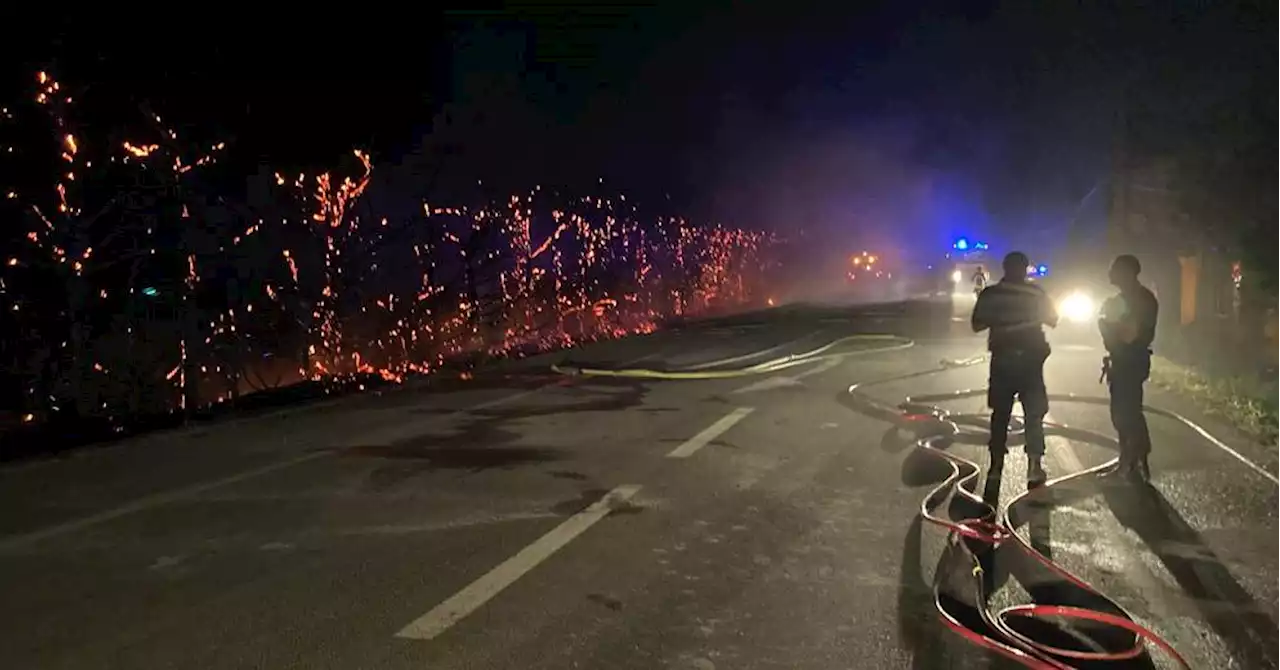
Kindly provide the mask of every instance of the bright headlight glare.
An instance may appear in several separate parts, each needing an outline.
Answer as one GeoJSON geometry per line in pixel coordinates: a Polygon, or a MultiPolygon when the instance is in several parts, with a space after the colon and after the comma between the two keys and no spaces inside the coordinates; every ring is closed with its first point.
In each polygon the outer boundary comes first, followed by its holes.
{"type": "Polygon", "coordinates": [[[957,270],[952,273],[951,277],[954,283],[959,284],[963,280],[963,276],[961,271],[957,270]]]}
{"type": "Polygon", "coordinates": [[[1060,316],[1070,321],[1081,323],[1090,321],[1095,318],[1097,311],[1096,305],[1091,297],[1079,291],[1067,295],[1059,304],[1058,309],[1060,316]]]}

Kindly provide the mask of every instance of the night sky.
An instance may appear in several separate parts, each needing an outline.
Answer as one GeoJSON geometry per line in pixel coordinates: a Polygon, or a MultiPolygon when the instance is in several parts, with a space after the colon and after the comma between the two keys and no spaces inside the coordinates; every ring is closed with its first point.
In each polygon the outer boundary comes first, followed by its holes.
{"type": "Polygon", "coordinates": [[[370,148],[377,163],[446,182],[485,179],[511,189],[542,182],[573,188],[600,180],[697,216],[788,230],[799,225],[856,240],[895,244],[924,239],[939,245],[963,232],[1032,243],[1060,234],[1070,220],[1103,221],[1103,198],[1080,202],[1108,173],[1119,112],[1125,108],[1135,144],[1163,151],[1191,132],[1196,120],[1222,109],[1270,133],[1264,141],[1275,147],[1275,3],[1163,2],[1160,9],[1113,9],[1114,2],[1024,2],[853,3],[846,9],[800,3],[678,3],[602,9],[574,3],[514,3],[502,11],[307,14],[268,22],[238,14],[164,30],[143,20],[109,28],[104,22],[51,24],[21,43],[8,82],[50,62],[63,80],[91,84],[90,98],[123,117],[142,99],[196,136],[231,137],[237,162],[309,168],[333,165],[355,145],[370,148]]]}

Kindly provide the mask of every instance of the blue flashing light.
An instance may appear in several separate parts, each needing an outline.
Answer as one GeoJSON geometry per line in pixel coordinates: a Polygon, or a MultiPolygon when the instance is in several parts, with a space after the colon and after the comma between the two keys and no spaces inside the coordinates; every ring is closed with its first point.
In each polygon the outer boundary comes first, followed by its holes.
{"type": "Polygon", "coordinates": [[[989,245],[984,242],[978,242],[974,244],[976,250],[985,250],[989,249],[989,245]]]}
{"type": "Polygon", "coordinates": [[[146,287],[141,290],[143,294],[149,297],[154,297],[158,294],[158,290],[154,287],[146,287]]]}
{"type": "Polygon", "coordinates": [[[953,246],[956,250],[964,251],[968,249],[970,245],[967,238],[962,237],[957,239],[953,246]]]}
{"type": "Polygon", "coordinates": [[[1048,272],[1048,267],[1042,264],[1037,267],[1037,273],[1041,276],[1045,276],[1048,272]]]}

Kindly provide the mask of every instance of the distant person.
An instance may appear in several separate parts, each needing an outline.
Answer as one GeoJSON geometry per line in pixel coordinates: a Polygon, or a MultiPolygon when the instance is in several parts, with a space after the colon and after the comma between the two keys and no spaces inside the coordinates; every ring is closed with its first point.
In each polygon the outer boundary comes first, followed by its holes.
{"type": "Polygon", "coordinates": [[[992,411],[990,427],[991,435],[989,444],[992,472],[998,472],[1002,469],[1007,448],[1008,431],[1015,399],[1021,403],[1024,415],[1028,486],[1033,488],[1044,484],[1047,478],[1043,465],[1045,446],[1043,420],[1048,411],[1048,399],[1042,370],[1051,350],[1041,326],[1057,327],[1058,316],[1050,299],[1040,287],[1027,281],[1028,256],[1020,252],[1011,252],[1002,261],[1003,279],[980,292],[971,320],[974,333],[989,329],[988,344],[991,356],[988,396],[988,404],[992,411]]]}
{"type": "Polygon", "coordinates": [[[981,293],[986,287],[988,278],[988,274],[983,266],[978,266],[973,276],[973,284],[975,296],[981,293]]]}
{"type": "Polygon", "coordinates": [[[1149,431],[1143,411],[1144,397],[1143,385],[1150,375],[1152,349],[1158,314],[1158,302],[1154,294],[1138,281],[1141,267],[1137,257],[1125,254],[1117,257],[1110,268],[1109,281],[1121,291],[1106,301],[1101,310],[1099,328],[1108,354],[1104,362],[1104,374],[1109,383],[1111,419],[1118,435],[1120,454],[1117,466],[1110,474],[1121,476],[1140,482],[1148,482],[1150,477],[1148,458],[1151,447],[1149,431]]]}

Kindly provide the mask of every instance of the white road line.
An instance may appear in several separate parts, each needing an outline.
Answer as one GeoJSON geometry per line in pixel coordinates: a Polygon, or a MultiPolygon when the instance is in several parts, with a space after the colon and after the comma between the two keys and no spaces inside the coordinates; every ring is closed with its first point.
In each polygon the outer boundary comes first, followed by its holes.
{"type": "Polygon", "coordinates": [[[1280,478],[1261,466],[1253,462],[1198,425],[1182,418],[1168,417],[1173,418],[1186,427],[1201,436],[1207,441],[1270,481],[1274,484],[1280,485],[1280,478]]]}
{"type": "Polygon", "coordinates": [[[505,514],[477,513],[451,519],[410,524],[388,524],[372,526],[360,526],[335,530],[319,530],[306,534],[321,536],[333,535],[344,536],[379,535],[405,535],[419,533],[427,533],[481,526],[555,518],[559,518],[563,515],[548,511],[518,512],[505,514]]]}
{"type": "MultiPolygon", "coordinates": [[[[1212,435],[1202,430],[1197,430],[1198,426],[1184,424],[1190,429],[1199,434],[1208,441],[1251,469],[1279,486],[1280,480],[1264,468],[1254,463],[1212,435]]],[[[1062,439],[1067,448],[1054,451],[1060,464],[1066,468],[1066,473],[1075,472],[1084,469],[1084,465],[1078,459],[1070,440],[1062,439]]],[[[1046,415],[1046,422],[1054,422],[1050,416],[1046,415]]]]}
{"type": "Polygon", "coordinates": [[[394,637],[421,640],[431,640],[477,609],[585,531],[604,518],[617,506],[633,497],[642,488],[637,485],[624,485],[616,488],[585,509],[577,513],[484,575],[397,632],[394,637]]]}
{"type": "MultiPolygon", "coordinates": [[[[457,411],[459,414],[492,408],[533,395],[545,389],[548,385],[539,386],[495,399],[464,408],[457,411]]],[[[564,381],[559,381],[548,386],[556,386],[563,385],[564,381]]]]}
{"type": "MultiPolygon", "coordinates": [[[[23,534],[0,539],[0,551],[10,550],[61,535],[87,528],[176,501],[189,498],[211,490],[244,481],[330,455],[331,450],[318,450],[215,480],[201,483],[176,490],[147,496],[102,512],[23,534]]],[[[456,411],[456,413],[487,409],[531,395],[545,388],[541,386],[532,389],[519,392],[456,411]]]]}
{"type": "Polygon", "coordinates": [[[760,350],[736,356],[705,362],[685,367],[689,370],[697,370],[726,365],[764,356],[790,346],[797,344],[823,332],[820,328],[794,340],[782,343],[760,350]]]}
{"type": "MultiPolygon", "coordinates": [[[[1143,560],[1142,553],[1150,553],[1155,550],[1144,550],[1137,538],[1122,525],[1106,501],[1095,498],[1083,504],[1093,505],[1099,513],[1087,514],[1089,524],[1105,536],[1109,536],[1111,546],[1118,551],[1123,563],[1117,569],[1123,576],[1123,581],[1134,587],[1134,592],[1141,594],[1151,611],[1163,614],[1162,620],[1170,620],[1185,611],[1178,596],[1172,596],[1166,584],[1175,583],[1173,576],[1166,574],[1162,580],[1154,563],[1143,560]]],[[[1086,468],[1076,452],[1073,439],[1060,436],[1049,436],[1046,441],[1053,441],[1046,452],[1063,471],[1049,474],[1051,478],[1082,471],[1086,468]]],[[[1101,565],[1097,556],[1107,554],[1095,545],[1093,562],[1101,565]]],[[[1055,422],[1051,414],[1046,414],[1045,421],[1049,423],[1055,422]]]]}
{"type": "Polygon", "coordinates": [[[822,362],[817,366],[801,373],[791,376],[770,377],[753,383],[732,391],[731,394],[747,393],[786,387],[792,387],[800,385],[800,380],[813,375],[824,373],[838,366],[844,362],[843,357],[835,357],[822,362]]]}
{"type": "Polygon", "coordinates": [[[679,446],[668,454],[667,458],[687,458],[691,456],[704,446],[729,429],[752,412],[755,408],[747,407],[741,407],[736,409],[679,446]]]}
{"type": "Polygon", "coordinates": [[[843,356],[838,356],[819,364],[818,366],[792,376],[792,379],[799,380],[812,376],[824,373],[846,362],[843,356]]]}
{"type": "Polygon", "coordinates": [[[329,455],[328,451],[313,451],[294,458],[239,473],[216,480],[169,492],[144,497],[128,504],[85,517],[21,535],[0,539],[0,550],[7,550],[99,524],[144,510],[196,495],[209,490],[239,482],[329,455]]]}

